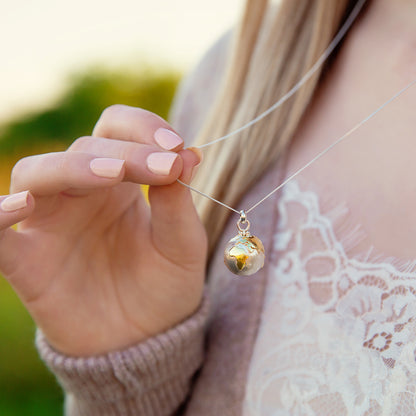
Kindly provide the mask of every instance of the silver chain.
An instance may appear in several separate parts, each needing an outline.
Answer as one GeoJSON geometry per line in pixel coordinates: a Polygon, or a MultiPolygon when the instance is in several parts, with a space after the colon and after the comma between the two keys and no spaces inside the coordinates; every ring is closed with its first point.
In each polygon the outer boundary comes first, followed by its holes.
{"type": "MultiPolygon", "coordinates": [[[[415,79],[405,87],[395,94],[374,111],[366,117],[346,133],[318,154],[306,164],[286,179],[264,197],[248,209],[243,211],[247,214],[249,213],[289,182],[297,176],[304,170],[315,162],[340,143],[373,117],[385,107],[405,92],[414,85],[416,84],[416,79],[415,79]]],[[[242,212],[222,202],[215,199],[208,195],[177,179],[179,183],[193,191],[213,201],[238,214],[242,212]]]]}
{"type": "MultiPolygon", "coordinates": [[[[366,1],[367,0],[361,0],[356,5],[348,18],[328,47],[311,68],[294,87],[267,110],[248,123],[226,135],[212,141],[196,147],[200,149],[212,145],[230,138],[234,136],[258,122],[274,111],[278,108],[300,89],[300,88],[320,67],[332,52],[342,39],[358,15],[366,1]]],[[[379,107],[361,121],[346,133],[318,154],[302,167],[286,179],[260,200],[248,209],[243,211],[248,214],[311,165],[340,143],[373,117],[385,107],[401,95],[416,83],[416,79],[396,93],[379,107]]],[[[234,212],[240,215],[242,211],[232,207],[177,179],[179,183],[193,191],[234,212]]]]}
{"type": "Polygon", "coordinates": [[[239,133],[255,124],[267,116],[278,108],[283,104],[299,90],[324,63],[343,38],[360,12],[367,0],[359,0],[339,31],[329,45],[315,63],[297,83],[283,96],[275,103],[273,105],[251,121],[237,129],[221,137],[196,147],[201,149],[202,148],[207,147],[235,136],[239,133]]]}

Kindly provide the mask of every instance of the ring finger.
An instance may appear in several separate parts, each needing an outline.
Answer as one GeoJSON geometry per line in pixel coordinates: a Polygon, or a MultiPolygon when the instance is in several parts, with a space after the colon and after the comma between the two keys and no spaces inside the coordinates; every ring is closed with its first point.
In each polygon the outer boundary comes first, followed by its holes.
{"type": "Polygon", "coordinates": [[[142,184],[161,185],[173,183],[182,171],[182,159],[176,153],[155,151],[155,147],[127,142],[119,143],[124,149],[113,147],[114,140],[94,138],[92,148],[88,147],[86,152],[77,151],[53,153],[28,157],[18,162],[13,170],[11,185],[12,192],[17,192],[29,189],[36,195],[51,195],[71,189],[93,189],[112,186],[123,180],[142,184]]]}
{"type": "Polygon", "coordinates": [[[68,151],[73,152],[81,152],[95,155],[97,157],[108,157],[125,160],[126,164],[125,180],[137,183],[153,185],[163,185],[171,183],[179,176],[182,170],[182,161],[180,157],[177,153],[169,151],[163,151],[159,146],[128,141],[97,137],[86,136],[78,139],[72,144],[68,151]]]}

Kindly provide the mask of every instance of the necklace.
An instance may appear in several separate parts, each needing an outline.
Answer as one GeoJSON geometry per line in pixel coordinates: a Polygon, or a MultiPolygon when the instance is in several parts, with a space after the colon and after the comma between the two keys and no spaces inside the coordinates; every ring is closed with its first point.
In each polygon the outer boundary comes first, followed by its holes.
{"type": "MultiPolygon", "coordinates": [[[[265,259],[265,252],[264,247],[260,239],[249,232],[250,227],[250,223],[247,217],[249,213],[270,197],[307,168],[348,137],[372,118],[385,107],[401,95],[416,83],[416,79],[395,94],[361,121],[304,165],[251,207],[246,210],[239,211],[232,207],[208,195],[177,179],[179,183],[193,191],[238,214],[239,216],[237,223],[238,234],[229,241],[226,246],[224,252],[224,262],[231,272],[239,276],[246,276],[254,274],[263,267],[265,259]]],[[[279,107],[296,92],[320,67],[339,43],[346,33],[359,13],[366,1],[367,0],[360,0],[357,4],[346,21],[328,47],[312,67],[293,88],[268,109],[257,117],[238,129],[224,136],[202,145],[196,147],[201,149],[227,139],[250,127],[264,118],[279,107]]]]}

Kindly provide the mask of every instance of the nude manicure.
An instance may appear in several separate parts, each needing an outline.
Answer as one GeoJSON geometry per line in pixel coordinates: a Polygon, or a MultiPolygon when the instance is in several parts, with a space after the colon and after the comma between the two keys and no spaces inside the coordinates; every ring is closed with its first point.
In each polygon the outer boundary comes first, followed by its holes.
{"type": "Polygon", "coordinates": [[[3,201],[0,206],[2,210],[6,212],[10,212],[27,207],[28,202],[27,201],[28,195],[28,191],[24,191],[10,196],[3,200],[3,201]]]}
{"type": "Polygon", "coordinates": [[[125,160],[109,158],[97,158],[90,161],[90,168],[93,173],[98,176],[111,179],[119,176],[123,167],[125,163],[125,160]]]}
{"type": "Polygon", "coordinates": [[[162,147],[162,148],[167,150],[171,150],[183,144],[183,140],[176,134],[172,131],[164,128],[159,128],[154,134],[154,138],[157,144],[162,147]]]}
{"type": "Polygon", "coordinates": [[[158,153],[153,153],[148,156],[146,161],[148,169],[153,173],[159,175],[169,175],[172,169],[173,165],[176,160],[178,155],[174,153],[168,153],[156,152],[158,153]]]}

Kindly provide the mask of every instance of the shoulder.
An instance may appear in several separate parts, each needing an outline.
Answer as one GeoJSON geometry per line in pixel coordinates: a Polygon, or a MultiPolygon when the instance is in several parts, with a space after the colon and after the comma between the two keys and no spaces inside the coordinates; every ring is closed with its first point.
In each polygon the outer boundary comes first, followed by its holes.
{"type": "Polygon", "coordinates": [[[205,119],[210,109],[214,102],[220,87],[227,63],[232,37],[232,31],[229,31],[220,38],[205,54],[191,73],[186,76],[180,84],[172,106],[169,119],[172,125],[183,138],[188,145],[193,141],[198,131],[202,126],[205,119]]]}

